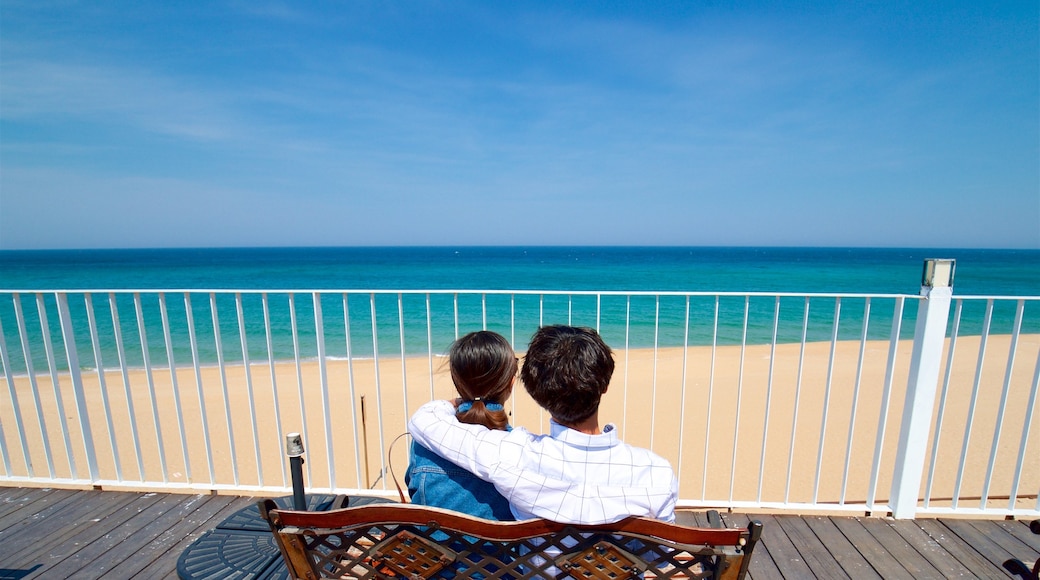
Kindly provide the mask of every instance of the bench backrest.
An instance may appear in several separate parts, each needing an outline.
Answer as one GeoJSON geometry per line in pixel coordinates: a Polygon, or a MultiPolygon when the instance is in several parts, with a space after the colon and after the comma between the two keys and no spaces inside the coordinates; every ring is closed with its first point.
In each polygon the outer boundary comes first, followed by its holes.
{"type": "Polygon", "coordinates": [[[260,513],[269,522],[291,576],[308,580],[320,578],[393,579],[462,578],[545,579],[698,578],[743,579],[751,554],[761,532],[761,522],[752,522],[748,528],[693,528],[635,516],[607,525],[570,525],[541,520],[514,522],[487,521],[447,510],[410,504],[377,504],[320,512],[306,512],[277,509],[273,501],[260,501],[260,513]]]}

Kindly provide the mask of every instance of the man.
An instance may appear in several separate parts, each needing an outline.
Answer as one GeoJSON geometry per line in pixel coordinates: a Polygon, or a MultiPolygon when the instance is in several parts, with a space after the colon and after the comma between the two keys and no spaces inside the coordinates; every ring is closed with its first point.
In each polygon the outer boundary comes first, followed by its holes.
{"type": "Polygon", "coordinates": [[[620,442],[614,424],[600,426],[598,411],[601,397],[606,391],[615,366],[610,349],[594,329],[566,326],[541,327],[533,336],[523,363],[521,378],[530,396],[551,415],[550,435],[535,435],[520,427],[508,432],[460,423],[455,417],[455,405],[447,401],[433,401],[422,406],[409,421],[409,432],[418,443],[495,485],[496,489],[508,500],[516,519],[543,518],[559,522],[592,524],[611,523],[633,514],[674,522],[674,509],[678,493],[678,483],[669,462],[650,451],[620,442]]]}

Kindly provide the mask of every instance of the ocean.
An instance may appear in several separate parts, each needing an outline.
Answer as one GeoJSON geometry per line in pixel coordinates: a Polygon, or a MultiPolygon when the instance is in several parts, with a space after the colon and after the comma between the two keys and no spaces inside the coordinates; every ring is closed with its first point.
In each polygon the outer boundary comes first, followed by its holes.
{"type": "MultiPolygon", "coordinates": [[[[955,296],[1040,296],[1040,250],[698,247],[355,247],[347,248],[259,248],[0,251],[0,323],[13,370],[24,372],[12,296],[14,291],[142,291],[145,320],[159,321],[157,291],[189,290],[200,335],[213,328],[206,290],[268,291],[272,326],[276,331],[273,359],[293,358],[287,290],[295,291],[302,356],[315,357],[310,291],[348,291],[353,357],[401,353],[442,352],[457,333],[486,326],[511,338],[520,348],[539,323],[567,323],[597,326],[614,348],[708,344],[713,337],[714,297],[695,297],[688,305],[684,297],[624,296],[625,292],[797,293],[918,295],[923,264],[926,258],[956,259],[955,296]],[[424,294],[367,294],[377,290],[460,290],[458,317],[451,294],[434,294],[428,329],[424,294]],[[535,292],[518,296],[469,294],[473,290],[535,292]],[[589,291],[620,292],[618,296],[567,295],[589,291]],[[407,320],[402,337],[399,310],[407,320]],[[373,302],[378,323],[372,324],[373,302]]],[[[767,342],[773,333],[775,297],[720,298],[719,343],[767,342]],[[747,325],[741,311],[748,309],[747,325]]],[[[248,294],[243,302],[250,359],[267,359],[260,295],[248,294]]],[[[347,356],[341,299],[334,293],[322,297],[330,356],[347,356]]],[[[234,294],[217,294],[224,355],[241,357],[234,294]]],[[[176,364],[189,364],[190,359],[183,300],[171,298],[168,305],[176,364]]],[[[779,341],[800,340],[804,298],[783,298],[777,332],[779,341]]],[[[120,295],[117,308],[130,361],[141,358],[132,294],[120,295]]],[[[35,365],[46,363],[34,296],[20,295],[35,365]]],[[[864,311],[863,300],[844,298],[840,339],[859,339],[864,311]]],[[[834,299],[813,299],[813,340],[829,340],[828,321],[834,317],[834,299]]],[[[883,321],[890,320],[896,299],[874,300],[869,316],[870,338],[888,339],[883,321]]],[[[167,358],[162,326],[145,323],[152,363],[159,364],[167,358]]],[[[109,336],[113,326],[106,295],[93,295],[99,334],[109,336]]],[[[1013,301],[998,306],[991,332],[1008,332],[1014,313],[1013,301]]],[[[75,325],[81,361],[93,365],[90,336],[85,323],[75,325]]],[[[60,343],[60,329],[53,298],[45,299],[52,342],[60,343]]],[[[961,334],[981,332],[980,314],[967,311],[961,334]]],[[[84,303],[77,292],[70,299],[73,319],[85,319],[84,303]]],[[[202,362],[214,363],[217,348],[202,340],[199,347],[202,362]]],[[[903,336],[912,331],[915,301],[908,301],[903,336]]],[[[1027,316],[1024,332],[1040,332],[1039,316],[1027,316]]],[[[108,346],[102,354],[107,368],[115,355],[108,346]]]]}

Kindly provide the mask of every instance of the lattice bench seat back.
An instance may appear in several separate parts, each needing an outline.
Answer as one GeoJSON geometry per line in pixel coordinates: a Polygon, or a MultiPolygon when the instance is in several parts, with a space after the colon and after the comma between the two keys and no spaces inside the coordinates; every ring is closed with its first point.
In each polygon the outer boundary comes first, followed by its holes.
{"type": "Polygon", "coordinates": [[[696,528],[633,517],[612,524],[591,526],[562,524],[541,520],[514,522],[488,521],[441,509],[407,504],[376,504],[322,512],[302,512],[277,509],[273,501],[260,501],[260,511],[270,524],[291,576],[308,580],[321,578],[388,579],[472,578],[477,579],[583,579],[696,578],[743,579],[750,557],[761,532],[761,523],[754,521],[746,529],[696,528]]]}

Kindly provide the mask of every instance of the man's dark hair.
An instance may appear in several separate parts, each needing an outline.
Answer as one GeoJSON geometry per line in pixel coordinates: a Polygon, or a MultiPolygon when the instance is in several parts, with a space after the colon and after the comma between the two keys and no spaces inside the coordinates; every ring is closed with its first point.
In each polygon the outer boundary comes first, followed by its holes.
{"type": "Polygon", "coordinates": [[[533,336],[524,359],[521,377],[527,391],[538,404],[549,412],[557,422],[567,425],[579,422],[593,415],[598,409],[601,397],[607,390],[614,368],[614,362],[610,348],[594,329],[559,325],[542,327],[533,336]]]}

